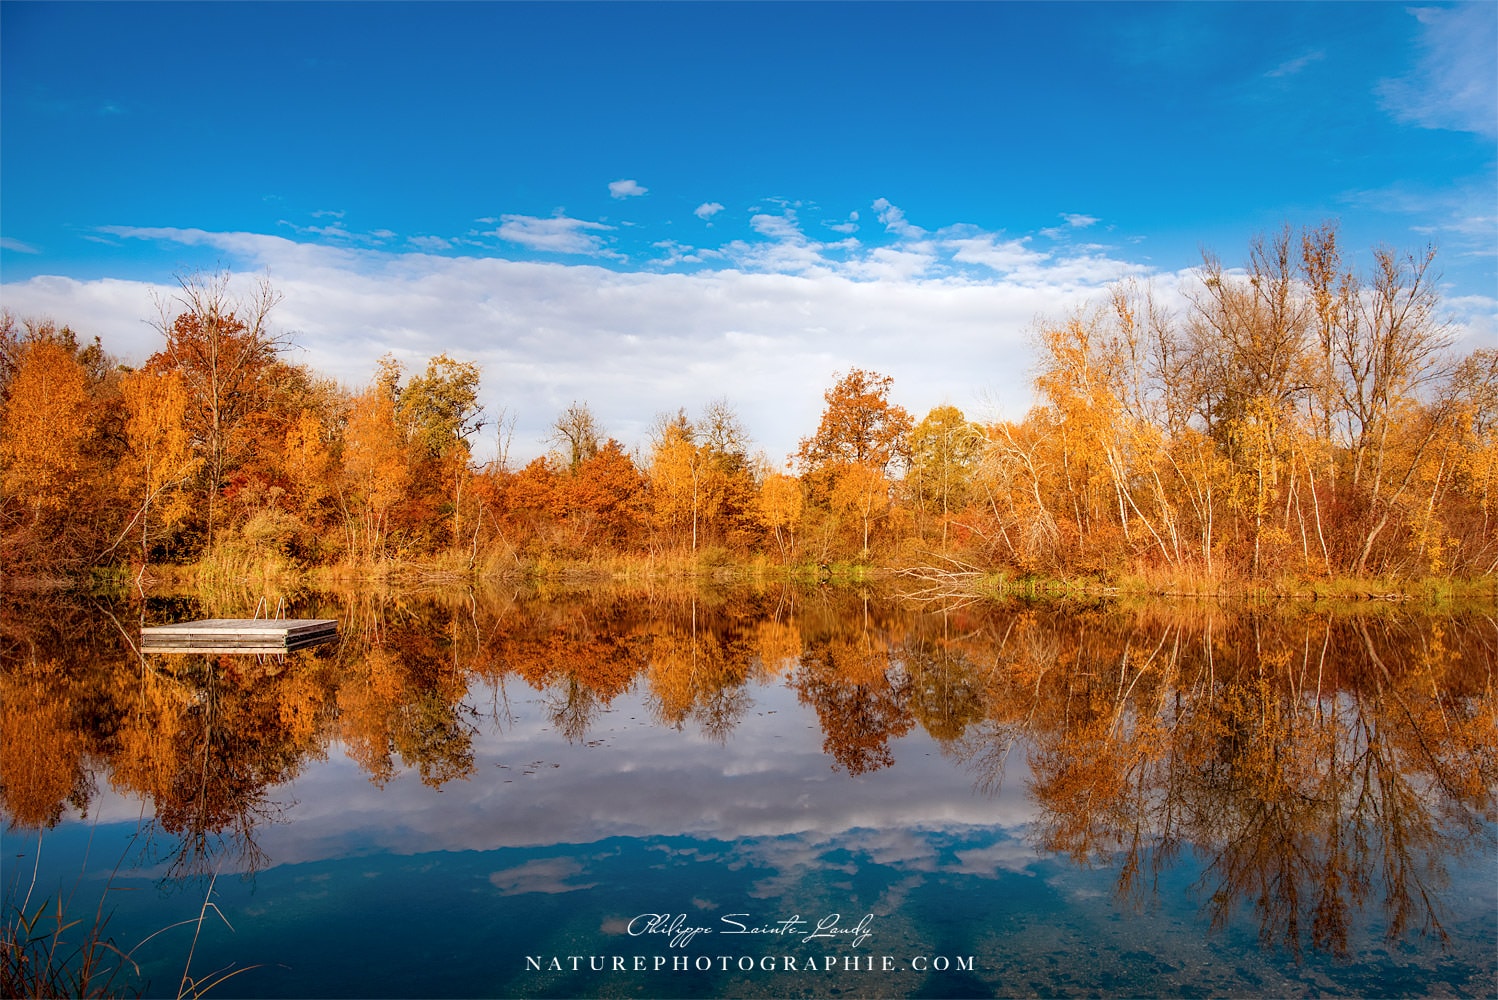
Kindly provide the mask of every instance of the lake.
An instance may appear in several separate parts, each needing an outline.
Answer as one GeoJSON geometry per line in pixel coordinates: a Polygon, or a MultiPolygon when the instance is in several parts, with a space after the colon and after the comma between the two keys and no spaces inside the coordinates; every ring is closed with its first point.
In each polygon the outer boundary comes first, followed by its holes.
{"type": "Polygon", "coordinates": [[[1491,609],[1433,614],[1393,603],[920,605],[878,592],[831,588],[700,591],[664,587],[537,592],[451,590],[299,594],[287,614],[340,620],[338,640],[284,655],[136,653],[140,625],[249,614],[254,596],[111,602],[52,595],[16,595],[4,615],[0,749],[6,919],[64,899],[74,942],[94,922],[137,964],[114,982],[158,996],[352,997],[605,996],[1491,996],[1498,992],[1497,626],[1491,609]]]}

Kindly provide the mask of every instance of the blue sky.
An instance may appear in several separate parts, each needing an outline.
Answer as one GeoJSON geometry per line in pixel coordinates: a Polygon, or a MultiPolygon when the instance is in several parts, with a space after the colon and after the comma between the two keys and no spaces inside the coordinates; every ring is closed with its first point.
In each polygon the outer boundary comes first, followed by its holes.
{"type": "Polygon", "coordinates": [[[1028,403],[1029,332],[1037,317],[1064,315],[1127,275],[1179,292],[1205,246],[1235,265],[1255,234],[1338,219],[1348,248],[1437,246],[1450,318],[1464,348],[1492,342],[1498,326],[1498,4],[714,4],[6,3],[0,4],[0,285],[5,309],[67,322],[133,361],[152,350],[153,302],[183,269],[220,267],[269,278],[286,296],[275,317],[300,345],[293,358],[356,386],[388,349],[416,368],[439,350],[483,364],[487,408],[514,416],[513,457],[539,454],[546,424],[571,400],[586,401],[626,445],[643,443],[654,415],[727,397],[774,461],[814,429],[823,389],[852,365],[893,374],[897,398],[915,412],[949,401],[976,415],[1019,416],[1028,403]]]}

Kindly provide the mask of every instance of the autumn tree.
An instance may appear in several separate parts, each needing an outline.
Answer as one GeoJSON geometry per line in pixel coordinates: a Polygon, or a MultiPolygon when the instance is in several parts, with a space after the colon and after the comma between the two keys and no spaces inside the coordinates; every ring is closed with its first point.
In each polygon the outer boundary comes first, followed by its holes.
{"type": "Polygon", "coordinates": [[[1256,578],[1281,572],[1409,572],[1414,566],[1445,566],[1444,553],[1459,547],[1441,524],[1442,509],[1459,506],[1452,485],[1473,440],[1465,434],[1468,406],[1454,393],[1455,364],[1435,293],[1431,253],[1401,256],[1384,249],[1374,250],[1372,278],[1362,279],[1343,258],[1334,224],[1295,234],[1289,229],[1254,241],[1244,268],[1230,271],[1213,253],[1204,254],[1189,312],[1178,323],[1145,288],[1125,283],[1110,290],[1107,303],[1038,326],[1040,409],[1025,419],[1033,428],[988,439],[979,483],[1004,547],[1017,553],[1009,526],[1022,522],[1021,506],[1044,512],[1059,531],[1054,549],[1064,568],[1108,572],[1122,563],[1203,568],[1209,576],[1228,568],[1256,578]],[[1030,494],[1021,505],[1014,488],[1030,494]]]}
{"type": "MultiPolygon", "coordinates": [[[[1452,433],[1457,442],[1449,483],[1451,555],[1447,565],[1453,570],[1478,575],[1498,571],[1498,349],[1477,350],[1459,363],[1452,376],[1449,392],[1452,433]]],[[[1434,503],[1424,519],[1429,523],[1434,503]]]]}
{"type": "Polygon", "coordinates": [[[116,483],[109,473],[121,457],[118,436],[118,387],[116,374],[97,342],[81,349],[72,330],[44,320],[18,323],[8,315],[0,317],[0,525],[4,526],[2,550],[9,565],[32,563],[77,569],[92,563],[107,546],[118,519],[116,483]]]}
{"type": "Polygon", "coordinates": [[[951,404],[934,407],[913,429],[909,437],[910,463],[905,479],[917,509],[923,514],[931,509],[939,513],[943,546],[947,543],[949,523],[954,513],[963,509],[969,501],[970,480],[982,450],[983,437],[981,431],[966,419],[961,410],[951,404]]]}
{"type": "Polygon", "coordinates": [[[564,468],[575,473],[582,463],[596,454],[601,446],[604,435],[602,428],[587,405],[574,401],[553,422],[547,440],[564,468]]]}
{"type": "Polygon", "coordinates": [[[881,469],[870,464],[854,463],[844,468],[835,480],[828,503],[832,510],[853,519],[861,529],[861,555],[867,559],[870,549],[870,541],[874,526],[886,520],[891,510],[891,484],[881,469]]]}
{"type": "Polygon", "coordinates": [[[340,486],[340,504],[344,513],[349,553],[368,562],[380,562],[386,555],[392,513],[406,497],[410,476],[401,424],[397,418],[396,403],[391,386],[377,382],[354,399],[350,409],[344,440],[343,476],[340,486]]]}
{"type": "MultiPolygon", "coordinates": [[[[1358,320],[1337,331],[1335,349],[1344,372],[1343,400],[1350,432],[1351,485],[1369,511],[1355,568],[1365,573],[1373,547],[1408,491],[1415,466],[1434,440],[1434,433],[1411,442],[1402,461],[1393,454],[1399,424],[1423,387],[1450,374],[1452,368],[1444,355],[1452,340],[1438,313],[1437,277],[1433,272],[1434,250],[1402,257],[1385,247],[1374,253],[1374,271],[1369,287],[1359,298],[1358,320]]],[[[1438,421],[1445,414],[1429,414],[1438,421]]]]}
{"type": "Polygon", "coordinates": [[[865,552],[876,513],[887,508],[887,495],[878,494],[909,458],[908,438],[912,425],[908,412],[888,399],[893,383],[892,377],[854,368],[823,395],[827,404],[815,434],[801,441],[796,457],[808,486],[811,501],[824,510],[835,513],[840,510],[854,513],[861,525],[865,552]]]}
{"type": "Polygon", "coordinates": [[[826,406],[815,434],[801,441],[797,454],[800,463],[809,472],[839,468],[854,464],[864,464],[886,473],[893,472],[908,455],[908,435],[911,429],[911,418],[903,408],[890,402],[889,395],[893,385],[892,377],[854,368],[824,394],[826,406]]]}
{"type": "Polygon", "coordinates": [[[492,476],[498,498],[496,517],[502,531],[516,548],[529,546],[533,549],[546,547],[555,529],[556,503],[555,498],[563,477],[549,458],[540,456],[515,472],[498,469],[492,476]]]}
{"type": "Polygon", "coordinates": [[[3,463],[5,495],[24,510],[33,522],[66,509],[78,484],[78,474],[86,461],[85,447],[90,433],[90,403],[85,370],[75,357],[76,349],[69,331],[39,331],[14,350],[15,366],[0,413],[0,459],[3,463]]]}
{"type": "Polygon", "coordinates": [[[645,502],[645,479],[622,446],[611,437],[590,457],[579,464],[575,473],[556,483],[552,498],[553,509],[570,529],[573,543],[579,547],[601,545],[619,548],[627,543],[639,525],[645,502]]]}
{"type": "Polygon", "coordinates": [[[174,528],[187,515],[189,497],[184,488],[203,464],[201,456],[195,454],[186,421],[187,395],[180,372],[148,369],[132,373],[122,384],[128,416],[127,431],[130,447],[128,470],[134,482],[139,505],[120,537],[138,528],[141,561],[148,561],[151,548],[153,516],[157,527],[157,538],[168,541],[174,528]]]}
{"type": "Polygon", "coordinates": [[[471,479],[469,439],[485,425],[482,406],[477,398],[481,374],[476,363],[455,361],[444,353],[429,360],[425,373],[411,378],[398,395],[398,412],[407,429],[407,440],[419,462],[433,469],[442,480],[451,484],[451,538],[454,548],[462,543],[462,504],[464,488],[471,479]]]}
{"type": "Polygon", "coordinates": [[[668,530],[684,533],[689,525],[692,551],[697,549],[700,536],[709,532],[718,537],[746,526],[753,517],[752,505],[755,488],[752,466],[747,456],[748,436],[733,409],[722,400],[711,403],[696,422],[689,420],[684,410],[672,418],[660,417],[653,435],[649,473],[653,508],[659,526],[668,530]]]}
{"type": "Polygon", "coordinates": [[[1235,421],[1286,417],[1306,385],[1304,360],[1315,315],[1298,279],[1294,244],[1288,227],[1267,241],[1263,236],[1253,240],[1246,277],[1229,274],[1216,256],[1207,252],[1200,273],[1200,290],[1195,300],[1190,333],[1197,407],[1209,433],[1226,446],[1235,421]]]}
{"type": "Polygon", "coordinates": [[[1081,551],[1106,551],[1116,539],[1122,552],[1138,554],[1141,548],[1153,547],[1166,562],[1178,558],[1172,514],[1152,474],[1159,440],[1148,425],[1130,411],[1132,366],[1128,339],[1104,310],[1082,310],[1060,323],[1043,323],[1038,330],[1040,361],[1036,383],[1052,432],[1044,439],[1043,450],[1051,454],[1047,465],[1055,474],[1056,508],[1068,515],[1081,551]]]}
{"type": "Polygon", "coordinates": [[[652,511],[657,524],[665,530],[679,533],[689,526],[691,550],[695,552],[698,544],[699,524],[705,507],[713,504],[711,485],[705,482],[704,458],[695,440],[695,430],[687,419],[685,412],[681,410],[675,418],[663,419],[652,443],[649,473],[652,511]]]}
{"type": "Polygon", "coordinates": [[[802,485],[796,477],[778,471],[769,470],[762,475],[755,508],[756,514],[761,524],[772,532],[784,562],[788,562],[795,551],[795,533],[801,522],[804,502],[802,485]]]}
{"type": "Polygon", "coordinates": [[[227,272],[209,275],[193,274],[178,276],[179,291],[171,298],[159,301],[157,328],[165,339],[164,347],[147,361],[148,369],[173,371],[179,374],[188,396],[189,419],[203,458],[207,542],[212,545],[226,474],[257,444],[241,431],[251,412],[264,405],[269,379],[287,338],[270,330],[268,317],[282,297],[263,279],[242,297],[232,294],[227,272]]]}
{"type": "MultiPolygon", "coordinates": [[[[334,531],[342,527],[337,515],[336,498],[340,467],[339,445],[348,416],[348,400],[340,393],[330,394],[325,406],[303,406],[286,429],[282,440],[281,469],[285,479],[290,503],[305,524],[320,529],[332,524],[334,531]]],[[[317,548],[331,550],[331,544],[323,540],[319,530],[317,548]]]]}
{"type": "Polygon", "coordinates": [[[974,519],[976,530],[986,541],[990,556],[1029,571],[1043,565],[1055,565],[1060,555],[1062,527],[1051,507],[1061,499],[1057,491],[1049,412],[1040,409],[1020,424],[1000,423],[985,427],[982,454],[972,480],[974,492],[982,495],[974,519]]]}
{"type": "Polygon", "coordinates": [[[695,424],[700,448],[706,461],[716,500],[708,525],[713,540],[738,546],[752,543],[757,535],[754,507],[757,488],[758,465],[750,456],[751,439],[736,410],[727,399],[719,398],[706,403],[695,424]]]}

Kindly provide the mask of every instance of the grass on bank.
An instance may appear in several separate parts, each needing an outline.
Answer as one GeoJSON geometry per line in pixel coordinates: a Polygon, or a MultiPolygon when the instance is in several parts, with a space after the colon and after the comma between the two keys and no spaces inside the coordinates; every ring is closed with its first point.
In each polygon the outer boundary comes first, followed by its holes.
{"type": "Polygon", "coordinates": [[[504,545],[483,551],[451,550],[428,557],[304,566],[280,551],[229,543],[193,564],[156,564],[100,568],[84,580],[31,580],[40,589],[85,585],[102,592],[138,590],[219,594],[231,605],[245,593],[293,595],[308,591],[374,586],[396,589],[497,584],[531,589],[566,590],[602,585],[651,587],[662,584],[705,586],[783,584],[844,586],[889,583],[894,591],[921,598],[1008,601],[1151,599],[1223,601],[1395,601],[1437,605],[1498,603],[1498,574],[1469,580],[1440,577],[1415,579],[1279,577],[1257,581],[1204,572],[1200,567],[1140,567],[1124,573],[1099,573],[1068,576],[977,566],[940,553],[913,550],[897,553],[892,561],[803,559],[789,564],[767,554],[743,556],[719,547],[634,554],[601,553],[584,555],[550,552],[524,556],[504,545]]]}

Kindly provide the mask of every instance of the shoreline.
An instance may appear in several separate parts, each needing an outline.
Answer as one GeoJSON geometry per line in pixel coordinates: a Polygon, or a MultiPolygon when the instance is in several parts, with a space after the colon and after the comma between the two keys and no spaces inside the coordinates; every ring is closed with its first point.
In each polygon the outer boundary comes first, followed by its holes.
{"type": "Polygon", "coordinates": [[[1293,578],[1240,580],[1144,575],[1053,577],[971,567],[955,570],[924,563],[900,566],[858,562],[784,564],[761,558],[742,559],[709,553],[587,559],[542,558],[515,563],[497,572],[493,566],[458,568],[451,559],[394,561],[372,566],[347,565],[303,567],[277,560],[228,568],[211,559],[194,563],[101,567],[79,574],[43,573],[0,577],[0,592],[27,593],[63,592],[168,594],[231,590],[273,594],[375,587],[404,590],[458,587],[507,587],[562,591],[600,587],[678,585],[712,589],[746,586],[873,587],[918,603],[983,602],[1041,603],[1156,600],[1219,603],[1299,603],[1441,605],[1452,603],[1498,605],[1498,575],[1469,579],[1293,578]]]}

